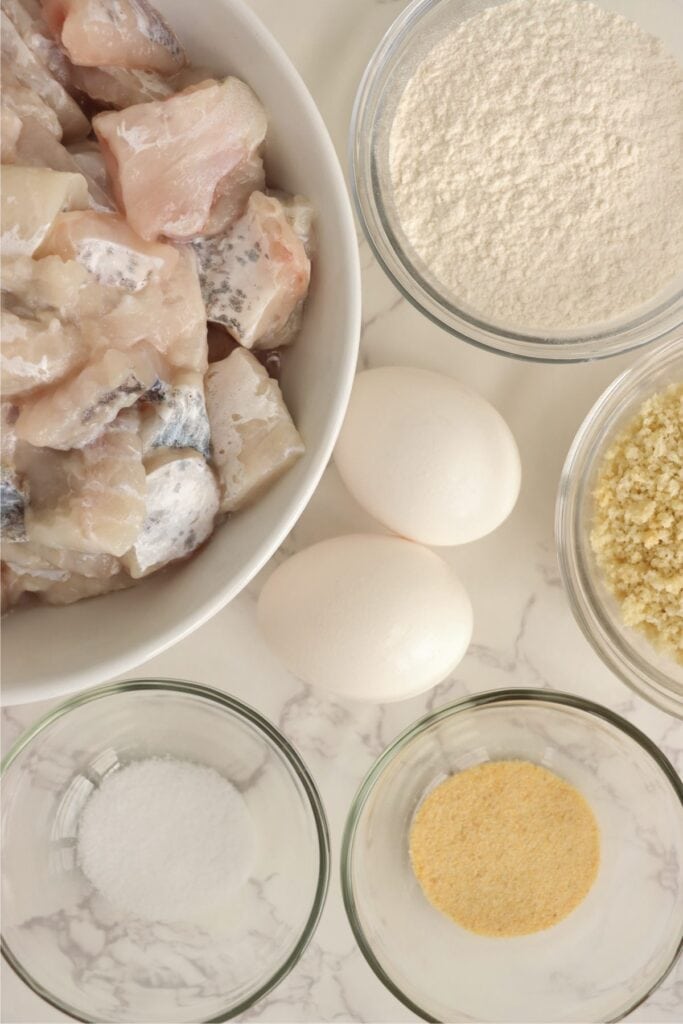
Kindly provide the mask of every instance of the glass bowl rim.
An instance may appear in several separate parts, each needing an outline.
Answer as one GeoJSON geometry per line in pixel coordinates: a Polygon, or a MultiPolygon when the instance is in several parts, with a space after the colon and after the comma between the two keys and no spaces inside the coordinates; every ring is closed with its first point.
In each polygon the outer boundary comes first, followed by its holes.
{"type": "MultiPolygon", "coordinates": [[[[382,967],[365,935],[357,909],[351,870],[356,833],[360,817],[369,797],[385,769],[410,742],[419,737],[432,725],[461,713],[499,704],[515,704],[527,702],[571,708],[607,722],[640,746],[659,767],[670,784],[683,809],[683,781],[666,755],[645,733],[622,716],[603,705],[564,691],[528,688],[506,688],[465,696],[428,713],[399,733],[376,759],[364,777],[354,797],[344,826],[340,862],[342,896],[347,919],[363,957],[378,979],[394,997],[428,1024],[440,1024],[439,1019],[432,1016],[405,994],[382,967]]],[[[646,1001],[667,977],[683,953],[683,927],[680,939],[670,962],[646,992],[616,1017],[611,1018],[605,1024],[616,1024],[646,1001]]]]}
{"type": "MultiPolygon", "coordinates": [[[[134,679],[92,687],[62,702],[21,733],[0,764],[0,779],[4,776],[19,755],[48,727],[77,708],[100,699],[130,692],[168,692],[187,695],[218,705],[221,710],[245,721],[261,734],[282,754],[287,765],[303,788],[315,825],[319,859],[318,876],[311,907],[298,940],[283,963],[252,993],[233,1006],[205,1020],[202,1024],[222,1024],[245,1012],[282,982],[300,960],[315,932],[326,901],[330,877],[330,840],[326,812],[314,780],[300,755],[277,727],[250,705],[227,693],[212,687],[186,680],[159,677],[134,679]]],[[[19,978],[39,997],[59,1011],[84,1024],[89,1024],[91,1019],[52,994],[33,978],[13,954],[4,936],[0,936],[0,953],[19,978]]]]}
{"type": "Polygon", "coordinates": [[[366,166],[367,158],[362,151],[375,118],[367,124],[367,105],[377,91],[378,78],[392,64],[394,48],[415,30],[423,18],[436,8],[454,0],[411,0],[385,31],[368,60],[355,93],[347,138],[347,161],[350,190],[356,215],[372,253],[385,274],[403,297],[422,315],[452,336],[485,351],[527,362],[567,364],[605,359],[630,352],[665,339],[683,327],[683,289],[644,315],[635,310],[629,320],[614,327],[600,327],[594,332],[579,327],[566,338],[550,339],[541,332],[524,332],[495,325],[476,313],[469,314],[444,298],[421,274],[395,238],[393,230],[387,223],[373,186],[372,166],[366,166]],[[621,337],[645,325],[650,325],[649,337],[632,339],[621,337]],[[658,317],[673,314],[677,320],[658,323],[658,317]],[[370,219],[380,222],[381,230],[377,232],[370,219]]]}
{"type": "MultiPolygon", "coordinates": [[[[652,679],[652,670],[641,657],[636,659],[620,638],[615,639],[615,631],[592,592],[584,584],[585,566],[577,561],[576,544],[580,512],[580,501],[585,483],[585,471],[609,440],[611,416],[624,392],[646,383],[651,376],[669,362],[683,357],[683,334],[651,348],[617,376],[602,392],[586,414],[575,434],[562,467],[555,505],[555,542],[561,579],[574,619],[595,652],[609,669],[633,691],[653,705],[678,718],[683,718],[683,695],[679,696],[667,687],[666,682],[652,679]]],[[[665,681],[665,674],[654,668],[655,672],[665,681]]]]}

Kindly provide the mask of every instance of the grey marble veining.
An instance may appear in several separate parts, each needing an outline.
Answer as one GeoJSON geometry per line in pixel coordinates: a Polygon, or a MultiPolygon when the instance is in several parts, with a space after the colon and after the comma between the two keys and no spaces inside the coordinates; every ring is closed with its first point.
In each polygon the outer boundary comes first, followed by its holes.
{"type": "MultiPolygon", "coordinates": [[[[456,568],[472,597],[475,619],[473,645],[453,676],[424,696],[388,706],[357,705],[331,699],[294,679],[277,663],[261,642],[255,623],[255,599],[268,572],[287,554],[322,538],[354,530],[381,529],[350,499],[332,465],[306,512],[273,561],[235,602],[186,640],[127,675],[131,678],[152,676],[189,678],[231,691],[270,717],[297,747],[318,783],[329,818],[333,853],[331,889],[318,931],[303,958],[283,983],[242,1018],[252,1022],[402,1022],[416,1019],[380,985],[357,949],[343,910],[338,878],[340,837],[351,799],[370,764],[398,732],[427,711],[467,694],[509,686],[550,687],[574,692],[605,704],[639,726],[669,757],[680,773],[683,769],[683,725],[631,693],[600,662],[575,625],[559,581],[553,538],[554,498],[562,462],[574,432],[597,395],[631,360],[631,356],[580,366],[536,366],[503,359],[456,342],[418,314],[390,285],[359,235],[363,273],[363,339],[360,367],[402,362],[452,373],[490,399],[506,417],[519,443],[523,464],[523,485],[518,505],[510,519],[493,535],[465,547],[441,552],[456,568]]],[[[250,0],[252,6],[278,38],[301,71],[330,128],[341,159],[345,160],[348,120],[357,82],[376,43],[406,0],[250,0]]],[[[3,962],[1,1018],[7,1023],[45,1024],[68,1019],[30,993],[3,962]]],[[[667,1024],[683,1021],[683,967],[681,963],[657,990],[628,1020],[667,1024]]],[[[5,708],[2,714],[4,748],[55,702],[5,708]]],[[[671,884],[664,865],[661,885],[671,884]]]]}

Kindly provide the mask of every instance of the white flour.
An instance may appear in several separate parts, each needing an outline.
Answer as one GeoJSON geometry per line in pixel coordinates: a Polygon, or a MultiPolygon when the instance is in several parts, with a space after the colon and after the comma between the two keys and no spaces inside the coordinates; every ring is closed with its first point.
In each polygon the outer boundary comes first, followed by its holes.
{"type": "Polygon", "coordinates": [[[565,329],[619,316],[652,299],[683,272],[683,69],[659,42],[628,20],[588,3],[565,0],[518,0],[485,11],[461,25],[433,48],[409,82],[399,103],[390,138],[390,164],[397,212],[407,239],[434,276],[458,300],[491,319],[528,328],[565,329]]]}

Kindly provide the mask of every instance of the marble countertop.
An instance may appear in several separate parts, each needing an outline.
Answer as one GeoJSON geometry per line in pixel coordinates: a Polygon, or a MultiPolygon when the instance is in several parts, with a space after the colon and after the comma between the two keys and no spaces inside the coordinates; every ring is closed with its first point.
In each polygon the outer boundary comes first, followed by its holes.
{"type": "MultiPolygon", "coordinates": [[[[644,730],[665,752],[680,772],[683,768],[683,723],[648,705],[613,677],[592,651],[573,620],[559,580],[553,540],[554,499],[562,462],[574,432],[597,395],[633,358],[624,357],[591,365],[553,366],[525,364],[488,354],[456,341],[418,314],[394,289],[375,262],[365,241],[360,241],[364,296],[361,366],[404,363],[445,371],[479,390],[502,411],[519,442],[523,466],[523,485],[518,505],[509,520],[491,536],[464,547],[439,552],[455,565],[472,598],[475,618],[473,645],[451,678],[424,696],[389,706],[345,704],[306,687],[282,669],[264,647],[255,625],[255,600],[268,568],[229,606],[190,637],[127,676],[190,678],[235,693],[271,718],[297,746],[318,783],[329,816],[334,856],[331,888],[320,926],[305,956],[285,981],[242,1019],[253,1021],[343,1021],[398,1022],[416,1019],[381,986],[356,947],[343,911],[338,878],[338,857],[341,832],[353,794],[373,760],[399,731],[430,709],[469,693],[508,686],[539,686],[572,691],[607,705],[644,730]]],[[[357,82],[379,38],[405,4],[403,0],[253,0],[252,6],[283,45],[303,75],[326,120],[341,158],[345,161],[347,127],[357,82]]],[[[274,561],[317,540],[358,529],[379,529],[347,495],[333,467],[329,468],[312,502],[274,561]]],[[[1,1019],[6,1023],[68,1020],[29,991],[3,962],[1,1019]]],[[[673,1023],[683,1021],[683,966],[680,962],[658,990],[628,1020],[673,1023]]],[[[3,709],[4,747],[51,705],[43,703],[3,709]]]]}

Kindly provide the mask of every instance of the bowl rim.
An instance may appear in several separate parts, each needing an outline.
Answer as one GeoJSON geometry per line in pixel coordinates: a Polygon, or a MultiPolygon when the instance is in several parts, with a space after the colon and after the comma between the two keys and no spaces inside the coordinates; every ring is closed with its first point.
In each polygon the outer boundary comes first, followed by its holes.
{"type": "MultiPolygon", "coordinates": [[[[506,688],[465,696],[424,715],[397,735],[375,761],[364,777],[354,797],[345,823],[340,860],[340,871],[343,902],[349,924],[363,957],[381,983],[405,1006],[423,1020],[435,1024],[440,1024],[439,1020],[421,1007],[405,994],[382,967],[365,935],[356,904],[352,874],[355,838],[361,814],[370,795],[386,768],[399,752],[433,724],[461,713],[499,704],[516,705],[523,702],[569,707],[602,720],[615,727],[639,745],[655,762],[668,780],[683,809],[683,781],[666,755],[644,732],[608,707],[567,692],[548,689],[506,688]]],[[[680,938],[670,963],[643,995],[605,1024],[612,1024],[621,1020],[643,1003],[663,982],[683,953],[683,923],[680,938]]]]}
{"type": "Polygon", "coordinates": [[[587,581],[587,569],[577,553],[577,537],[587,470],[592,466],[607,442],[616,432],[609,429],[624,393],[645,383],[654,372],[683,357],[683,334],[649,350],[615,378],[601,394],[585,416],[574,437],[562,468],[555,505],[555,542],[561,579],[574,619],[593,649],[609,669],[634,692],[655,706],[676,717],[683,718],[683,693],[679,696],[668,687],[666,673],[647,663],[645,658],[631,653],[629,645],[615,640],[615,632],[587,581]]]}
{"type": "MultiPolygon", "coordinates": [[[[308,768],[296,749],[277,727],[250,705],[223,691],[187,680],[156,677],[130,680],[94,687],[73,696],[48,712],[19,736],[0,764],[0,778],[4,777],[19,755],[46,729],[78,708],[91,702],[133,692],[173,693],[186,695],[218,706],[221,711],[244,721],[267,739],[283,757],[293,775],[302,786],[312,814],[316,833],[319,861],[317,881],[310,910],[297,941],[287,957],[277,970],[252,993],[233,1006],[212,1017],[204,1019],[203,1024],[221,1024],[245,1012],[282,982],[302,957],[316,930],[325,904],[329,886],[331,857],[329,831],[326,813],[318,789],[308,768]]],[[[50,992],[34,979],[12,952],[4,936],[0,935],[0,953],[21,980],[38,996],[56,1009],[85,1024],[92,1020],[50,992]]]]}
{"type": "Polygon", "coordinates": [[[390,25],[375,48],[360,79],[353,104],[347,143],[347,160],[351,193],[356,214],[371,251],[384,272],[403,297],[427,319],[458,339],[483,350],[523,361],[546,363],[574,363],[604,359],[631,351],[667,338],[683,325],[683,287],[654,307],[636,310],[616,326],[599,325],[594,329],[580,328],[562,333],[508,329],[487,321],[482,315],[466,312],[447,300],[420,272],[397,238],[378,197],[372,142],[376,111],[368,118],[368,105],[382,95],[384,86],[378,91],[378,80],[393,62],[395,49],[416,31],[424,16],[454,0],[411,0],[390,25]],[[637,335],[639,328],[647,332],[642,337],[637,335]]]}
{"type": "MultiPolygon", "coordinates": [[[[274,528],[255,542],[238,573],[216,583],[194,607],[186,607],[182,616],[131,647],[124,644],[116,655],[75,669],[58,669],[37,679],[16,684],[10,680],[2,680],[5,703],[27,703],[54,698],[58,699],[132,670],[186,638],[238,596],[270,559],[296,524],[308,505],[328,464],[347,409],[358,358],[362,318],[360,257],[353,211],[340,161],[322,115],[300,73],[274,35],[244,0],[213,0],[223,6],[257,39],[265,57],[287,78],[294,100],[315,126],[315,137],[324,159],[335,199],[333,216],[339,226],[337,262],[335,286],[346,291],[346,329],[339,350],[340,369],[322,430],[310,443],[311,460],[295,491],[285,504],[274,528]]],[[[168,567],[173,571],[183,571],[180,565],[168,567]]]]}

